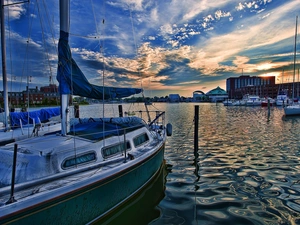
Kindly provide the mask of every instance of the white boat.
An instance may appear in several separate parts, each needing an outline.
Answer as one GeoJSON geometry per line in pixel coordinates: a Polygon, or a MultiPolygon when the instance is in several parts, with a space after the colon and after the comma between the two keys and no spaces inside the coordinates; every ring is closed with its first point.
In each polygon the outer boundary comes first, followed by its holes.
{"type": "Polygon", "coordinates": [[[261,106],[261,103],[262,101],[260,97],[256,95],[246,95],[246,106],[261,106]]]}
{"type": "Polygon", "coordinates": [[[235,106],[245,106],[246,104],[246,100],[244,99],[239,99],[241,100],[236,100],[232,102],[232,105],[235,106]]]}
{"type": "Polygon", "coordinates": [[[235,100],[231,99],[227,99],[223,101],[223,105],[226,106],[232,106],[235,100]]]}
{"type": "Polygon", "coordinates": [[[163,163],[166,137],[172,133],[170,124],[165,125],[164,112],[156,112],[156,116],[150,123],[145,123],[143,119],[136,117],[97,118],[74,118],[68,123],[69,112],[68,107],[68,99],[71,88],[68,84],[72,76],[76,76],[72,84],[72,94],[102,99],[103,95],[106,99],[112,96],[119,98],[142,92],[141,89],[130,88],[102,87],[90,84],[81,72],[71,55],[68,38],[69,24],[69,0],[60,0],[60,32],[58,66],[58,79],[62,96],[62,127],[60,135],[54,134],[26,139],[0,147],[0,224],[86,224],[103,218],[111,213],[136,194],[158,174],[163,163]],[[103,89],[107,95],[102,93],[103,89]]]}
{"type": "Polygon", "coordinates": [[[279,106],[283,106],[287,105],[290,100],[287,94],[287,91],[286,90],[283,90],[279,91],[279,92],[276,98],[276,105],[279,106]]]}
{"type": "Polygon", "coordinates": [[[285,116],[293,116],[300,115],[300,104],[298,103],[297,103],[284,107],[284,112],[285,116]]]}
{"type": "Polygon", "coordinates": [[[61,114],[59,108],[47,108],[40,110],[36,110],[32,112],[10,112],[9,107],[8,90],[7,86],[6,61],[6,47],[4,18],[4,2],[1,0],[1,42],[2,64],[3,95],[4,101],[4,112],[1,113],[0,136],[0,146],[17,140],[21,140],[29,137],[43,135],[47,133],[52,132],[59,131],[61,126],[59,120],[50,122],[48,120],[61,114]]]}

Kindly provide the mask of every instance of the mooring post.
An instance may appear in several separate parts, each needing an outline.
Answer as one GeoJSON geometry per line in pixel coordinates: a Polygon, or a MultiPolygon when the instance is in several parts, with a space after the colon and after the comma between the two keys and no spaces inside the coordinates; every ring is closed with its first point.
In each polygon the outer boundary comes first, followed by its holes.
{"type": "Polygon", "coordinates": [[[198,154],[198,134],[199,118],[199,105],[196,105],[195,108],[194,124],[194,153],[195,155],[198,154]]]}
{"type": "Polygon", "coordinates": [[[74,107],[74,116],[75,118],[79,118],[79,104],[75,104],[74,107]]]}
{"type": "Polygon", "coordinates": [[[126,153],[127,148],[126,137],[126,129],[124,129],[124,146],[123,144],[124,148],[124,154],[125,156],[124,163],[128,162],[127,161],[126,159],[127,155],[127,151],[126,153]]]}
{"type": "Polygon", "coordinates": [[[18,145],[16,144],[14,144],[14,149],[13,162],[12,175],[11,184],[11,188],[10,199],[5,203],[7,204],[9,204],[15,202],[17,201],[14,199],[14,191],[15,177],[16,167],[17,151],[18,145]]]}
{"type": "Polygon", "coordinates": [[[122,105],[118,105],[119,115],[119,117],[123,117],[123,112],[122,105]]]}
{"type": "Polygon", "coordinates": [[[270,114],[270,99],[268,99],[268,120],[269,122],[270,114]]]}

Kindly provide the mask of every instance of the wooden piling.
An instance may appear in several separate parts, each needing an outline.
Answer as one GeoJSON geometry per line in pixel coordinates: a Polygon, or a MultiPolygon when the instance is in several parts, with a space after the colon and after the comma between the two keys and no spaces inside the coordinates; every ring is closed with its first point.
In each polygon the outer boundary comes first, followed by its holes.
{"type": "Polygon", "coordinates": [[[119,115],[119,117],[123,117],[123,110],[122,105],[118,105],[119,115]]]}
{"type": "Polygon", "coordinates": [[[80,105],[76,104],[74,106],[74,116],[75,118],[79,118],[79,106],[80,105]]]}
{"type": "Polygon", "coordinates": [[[194,153],[195,155],[198,154],[198,135],[199,119],[199,105],[196,105],[195,108],[194,123],[194,153]]]}

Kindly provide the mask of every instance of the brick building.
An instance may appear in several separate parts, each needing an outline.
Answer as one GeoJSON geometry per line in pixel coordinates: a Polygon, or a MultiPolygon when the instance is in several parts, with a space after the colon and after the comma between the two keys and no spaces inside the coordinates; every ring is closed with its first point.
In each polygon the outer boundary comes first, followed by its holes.
{"type": "Polygon", "coordinates": [[[289,96],[292,97],[292,91],[294,85],[294,96],[297,97],[299,96],[299,82],[295,83],[291,83],[275,84],[275,76],[271,76],[261,77],[254,76],[252,77],[243,75],[245,76],[230,78],[226,79],[226,90],[228,94],[228,98],[233,99],[241,99],[245,94],[256,95],[263,97],[267,97],[276,98],[278,91],[283,89],[287,90],[289,96]]]}
{"type": "MultiPolygon", "coordinates": [[[[54,104],[55,103],[59,104],[59,100],[60,100],[58,91],[58,87],[54,84],[54,85],[45,86],[38,89],[38,87],[32,88],[28,88],[28,85],[25,90],[21,92],[8,92],[8,100],[11,107],[16,106],[29,105],[38,105],[46,103],[50,103],[54,104]]],[[[3,105],[4,103],[3,95],[3,91],[1,91],[0,94],[0,104],[3,105]]]]}

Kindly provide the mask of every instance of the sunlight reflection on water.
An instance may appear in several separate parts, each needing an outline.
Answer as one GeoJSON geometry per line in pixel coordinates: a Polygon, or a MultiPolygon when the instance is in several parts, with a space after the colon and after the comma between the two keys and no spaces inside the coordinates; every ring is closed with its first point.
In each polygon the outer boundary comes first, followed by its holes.
{"type": "Polygon", "coordinates": [[[169,211],[173,208],[180,217],[184,218],[185,224],[300,224],[300,212],[299,207],[300,191],[299,150],[300,118],[283,118],[283,108],[271,108],[269,121],[266,108],[256,107],[225,107],[221,104],[200,104],[199,137],[199,157],[195,159],[199,168],[194,165],[194,171],[184,169],[191,166],[195,160],[193,149],[193,132],[189,137],[185,136],[193,122],[194,104],[183,104],[172,104],[166,105],[167,116],[173,125],[173,133],[178,134],[169,138],[166,150],[166,158],[173,166],[172,171],[167,178],[166,196],[171,196],[169,200],[164,199],[160,204],[163,212],[161,221],[157,220],[155,224],[159,224],[163,221],[172,224],[172,220],[166,220],[168,216],[164,209],[169,211]],[[168,207],[164,207],[166,201],[172,202],[168,207]],[[182,197],[191,199],[183,201],[182,197]]]}

